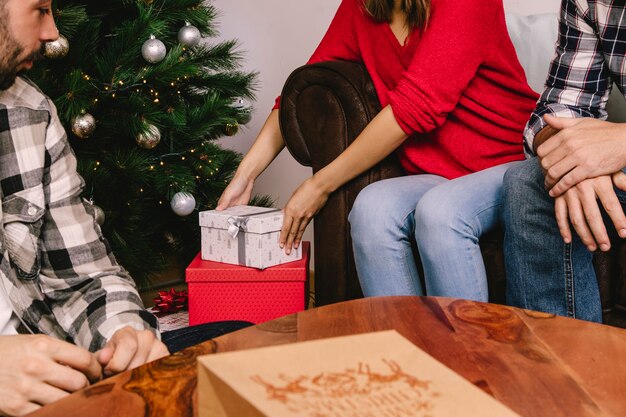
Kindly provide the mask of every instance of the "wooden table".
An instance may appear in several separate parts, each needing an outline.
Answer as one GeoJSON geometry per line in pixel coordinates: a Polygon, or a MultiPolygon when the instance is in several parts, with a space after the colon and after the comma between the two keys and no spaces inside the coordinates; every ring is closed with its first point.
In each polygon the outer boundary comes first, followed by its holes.
{"type": "Polygon", "coordinates": [[[196,376],[196,356],[206,354],[374,331],[394,329],[449,367],[523,416],[559,417],[594,416],[626,416],[626,331],[617,328],[496,305],[443,298],[425,297],[382,297],[356,300],[318,308],[281,318],[217,338],[163,359],[108,379],[41,409],[31,416],[97,417],[126,416],[177,417],[194,416],[196,376]]]}

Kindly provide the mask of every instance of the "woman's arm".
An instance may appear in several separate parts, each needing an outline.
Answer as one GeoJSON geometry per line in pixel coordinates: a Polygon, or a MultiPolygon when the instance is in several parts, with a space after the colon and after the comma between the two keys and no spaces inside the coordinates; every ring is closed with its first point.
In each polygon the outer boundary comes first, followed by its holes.
{"type": "Polygon", "coordinates": [[[368,125],[349,147],[332,162],[298,187],[284,208],[284,221],[280,236],[280,245],[285,248],[287,253],[291,253],[291,248],[299,245],[305,228],[313,217],[325,204],[329,195],[344,184],[378,163],[400,146],[408,136],[401,128],[397,122],[390,106],[386,106],[368,125]]]}
{"type": "Polygon", "coordinates": [[[240,164],[233,178],[218,201],[217,210],[222,210],[235,205],[245,205],[249,203],[254,183],[256,179],[269,165],[285,146],[283,138],[279,128],[278,115],[278,110],[272,110],[253,145],[240,164]]]}

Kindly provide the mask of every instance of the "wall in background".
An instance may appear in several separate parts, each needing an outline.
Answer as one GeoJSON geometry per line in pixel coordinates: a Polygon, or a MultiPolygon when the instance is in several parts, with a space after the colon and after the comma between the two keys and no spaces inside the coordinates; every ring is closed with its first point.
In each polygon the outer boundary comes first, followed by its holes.
{"type": "MultiPolygon", "coordinates": [[[[266,118],[285,80],[292,70],[305,63],[321,39],[341,0],[213,0],[212,3],[220,13],[218,20],[220,33],[219,39],[240,39],[240,50],[245,56],[245,69],[257,71],[259,75],[258,80],[257,98],[251,122],[236,135],[221,139],[221,145],[244,153],[249,149],[266,118]]],[[[300,166],[285,149],[270,167],[260,176],[255,185],[255,193],[273,195],[280,208],[286,203],[294,189],[311,174],[311,169],[300,166]]],[[[558,12],[560,0],[504,0],[505,12],[528,15],[529,14],[558,12]]],[[[312,241],[313,235],[311,225],[305,233],[304,239],[312,241]]]]}

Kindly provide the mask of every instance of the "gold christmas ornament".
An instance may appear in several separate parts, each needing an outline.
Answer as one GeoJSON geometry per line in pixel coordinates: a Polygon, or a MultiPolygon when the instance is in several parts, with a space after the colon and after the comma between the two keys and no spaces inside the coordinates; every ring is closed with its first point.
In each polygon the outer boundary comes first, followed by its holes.
{"type": "Polygon", "coordinates": [[[239,129],[239,124],[235,121],[231,123],[227,123],[224,128],[224,132],[227,136],[231,136],[236,135],[239,129]]]}
{"type": "Polygon", "coordinates": [[[72,131],[74,135],[82,139],[85,139],[92,135],[95,130],[96,126],[96,120],[90,113],[84,113],[79,116],[73,119],[72,124],[72,131]]]}
{"type": "Polygon", "coordinates": [[[157,126],[148,123],[147,129],[143,132],[139,134],[136,138],[137,145],[142,148],[150,150],[156,147],[159,143],[161,139],[161,133],[157,126]]]}
{"type": "Polygon", "coordinates": [[[47,58],[56,59],[66,56],[69,51],[69,42],[64,36],[60,35],[55,41],[47,42],[45,43],[44,54],[47,58]]]}

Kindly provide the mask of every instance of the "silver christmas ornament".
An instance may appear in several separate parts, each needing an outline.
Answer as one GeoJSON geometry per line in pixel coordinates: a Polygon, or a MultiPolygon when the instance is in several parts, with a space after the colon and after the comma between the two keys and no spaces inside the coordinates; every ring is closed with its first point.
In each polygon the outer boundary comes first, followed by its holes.
{"type": "Polygon", "coordinates": [[[185,192],[177,192],[173,197],[171,201],[171,207],[175,214],[179,216],[186,216],[190,214],[194,211],[196,205],[196,201],[194,197],[190,194],[185,192]]]}
{"type": "Polygon", "coordinates": [[[96,126],[96,120],[90,113],[84,113],[73,119],[72,124],[72,131],[78,138],[85,139],[92,135],[95,130],[96,126]]]}
{"type": "Polygon", "coordinates": [[[66,56],[69,51],[69,42],[64,36],[60,35],[55,41],[46,42],[44,49],[44,54],[47,58],[56,59],[66,56]]]}
{"type": "Polygon", "coordinates": [[[200,41],[202,37],[200,31],[196,27],[192,25],[187,21],[184,26],[179,30],[178,35],[178,41],[183,45],[190,48],[196,46],[200,41]]]}
{"type": "Polygon", "coordinates": [[[246,99],[242,98],[237,98],[233,104],[232,107],[238,110],[239,114],[237,120],[238,124],[244,125],[250,122],[252,113],[252,108],[250,104],[246,99]]]}
{"type": "Polygon", "coordinates": [[[159,40],[153,35],[151,35],[149,40],[146,41],[142,46],[141,52],[144,59],[148,62],[154,64],[159,62],[163,60],[166,55],[167,51],[165,46],[163,42],[159,40]]]}
{"type": "Polygon", "coordinates": [[[102,227],[105,221],[105,214],[102,208],[94,204],[93,207],[94,211],[95,219],[98,225],[102,227]]]}
{"type": "Polygon", "coordinates": [[[156,147],[159,143],[161,139],[161,134],[159,129],[154,125],[148,124],[147,130],[141,133],[136,137],[136,141],[138,145],[142,148],[150,150],[156,147]]]}

